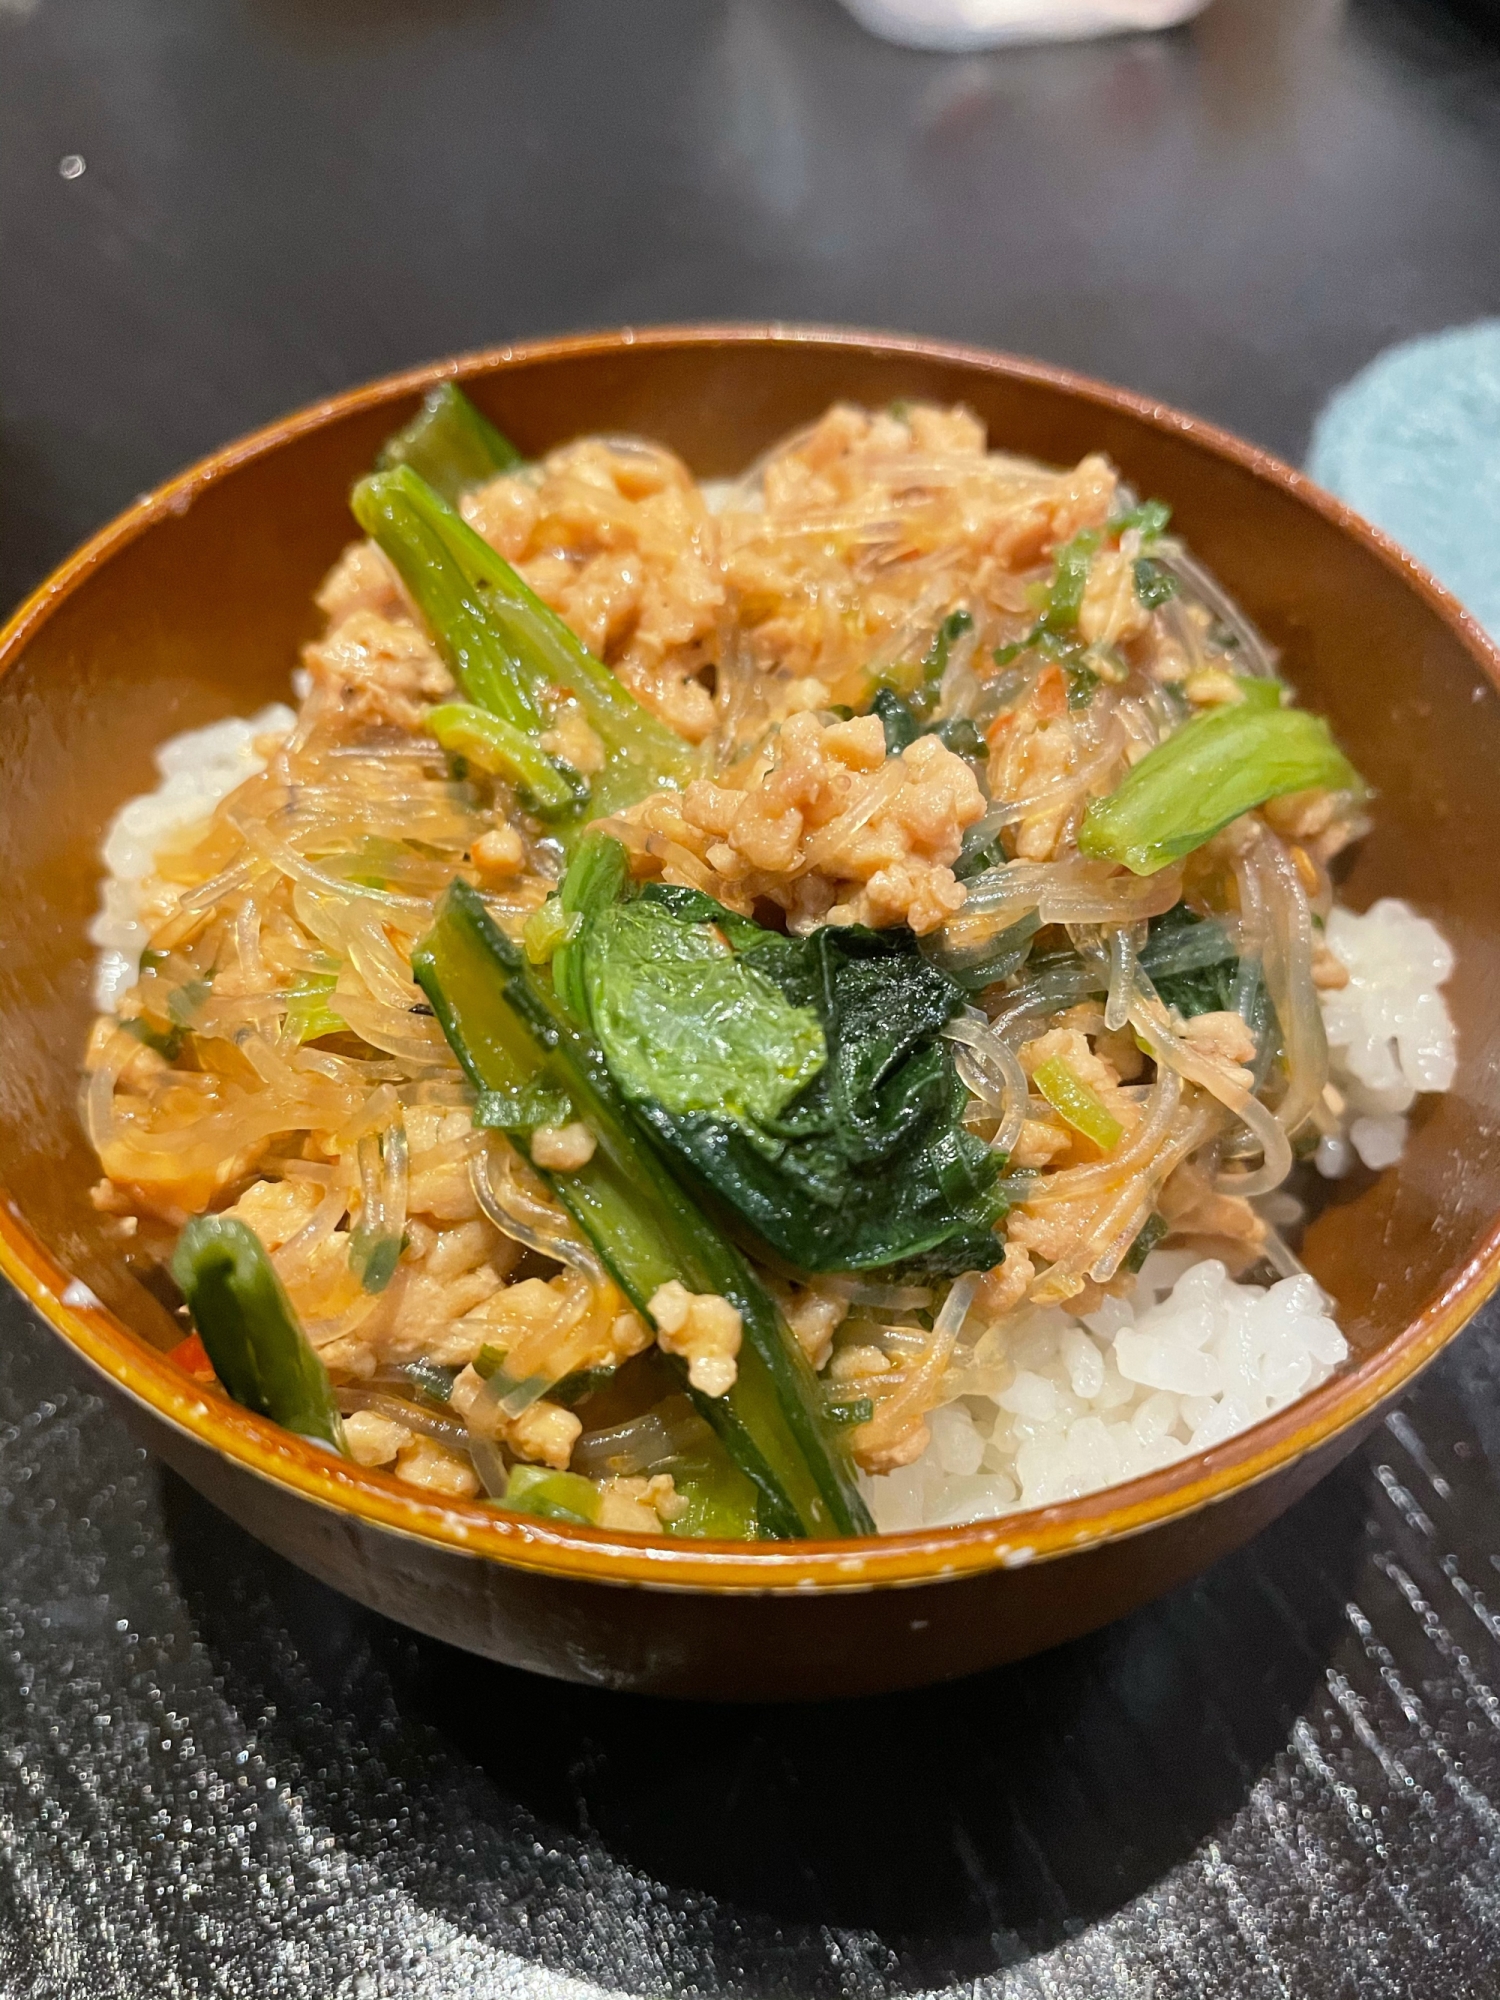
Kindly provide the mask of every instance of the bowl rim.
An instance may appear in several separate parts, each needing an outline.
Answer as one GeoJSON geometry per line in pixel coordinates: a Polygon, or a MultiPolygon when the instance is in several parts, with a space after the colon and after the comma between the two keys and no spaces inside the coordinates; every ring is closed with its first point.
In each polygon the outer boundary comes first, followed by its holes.
{"type": "MultiPolygon", "coordinates": [[[[355,1466],[251,1413],[191,1377],[132,1331],[59,1263],[0,1185],[0,1270],[83,1360],[156,1419],[249,1473],[365,1525],[512,1567],[583,1581],[711,1592],[821,1591],[930,1583],[1043,1561],[1181,1519],[1271,1477],[1377,1413],[1452,1338],[1500,1283],[1500,1214],[1453,1278],[1391,1342],[1302,1399],[1223,1444],[1130,1482],[1062,1503],[964,1525],[829,1542],[729,1543],[626,1534],[498,1513],[489,1503],[429,1498],[385,1473],[355,1466]]],[[[402,370],[301,407],[211,453],[133,503],[89,538],[26,597],[0,630],[0,678],[18,662],[32,636],[92,574],[158,522],[185,512],[214,482],[314,429],[442,382],[635,349],[811,347],[930,361],[1040,385],[1188,440],[1310,508],[1364,547],[1419,595],[1462,643],[1479,673],[1500,690],[1500,650],[1450,592],[1397,543],[1273,454],[1174,406],[1055,365],[978,346],[919,336],[805,323],[707,322],[619,328],[502,344],[402,370]]]]}

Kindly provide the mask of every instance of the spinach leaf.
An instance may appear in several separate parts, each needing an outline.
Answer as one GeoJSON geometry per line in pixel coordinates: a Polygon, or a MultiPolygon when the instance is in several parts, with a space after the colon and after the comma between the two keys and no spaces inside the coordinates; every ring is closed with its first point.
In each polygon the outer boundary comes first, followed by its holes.
{"type": "Polygon", "coordinates": [[[1004,1211],[997,1158],[961,1122],[969,1094],[939,1033],[964,1000],[960,988],[920,956],[909,933],[826,928],[800,940],[763,930],[694,891],[652,887],[639,900],[593,918],[582,940],[588,1007],[611,1076],[650,1131],[778,1254],[802,1270],[844,1270],[913,1262],[938,1272],[990,1267],[1000,1254],[993,1226],[1004,1211]]]}

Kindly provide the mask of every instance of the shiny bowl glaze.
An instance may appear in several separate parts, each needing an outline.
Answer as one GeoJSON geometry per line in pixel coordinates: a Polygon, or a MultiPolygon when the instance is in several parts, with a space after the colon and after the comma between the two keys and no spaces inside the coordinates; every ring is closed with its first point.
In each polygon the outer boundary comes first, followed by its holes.
{"type": "Polygon", "coordinates": [[[1500,1254],[1500,654],[1435,581],[1365,523],[1266,453],[1160,404],[1046,366],[932,341],[822,329],[653,328],[558,339],[446,361],[331,398],[228,447],[139,502],[87,543],[19,609],[0,639],[0,1266],[115,1399],[148,1446],[252,1533],[332,1586],[420,1630],[499,1660],[598,1685],[718,1698],[820,1697],[922,1684],[1018,1657],[1093,1628],[1172,1587],[1255,1534],[1345,1455],[1498,1282],[1500,1254]],[[1304,1256],[1335,1299],[1354,1354],[1348,1369],[1300,1403],[1214,1450],[1107,1493],[971,1526],[840,1543],[719,1544],[624,1536],[498,1514],[479,1502],[443,1504],[301,1442],[186,1377],[164,1355],[181,1329],[128,1270],[87,1199],[97,1171],[75,1111],[103,830],[119,803],[153,783],[152,749],[164,737],[284,695],[298,645],[316,630],[312,591],[352,531],[346,491],[429,385],[451,375],[531,454],[587,431],[640,431],[665,440],[703,476],[724,476],[837,398],[965,400],[1004,447],[1061,464],[1102,448],[1138,490],[1170,501],[1178,528],[1272,639],[1306,705],[1324,712],[1380,795],[1373,834],[1355,852],[1341,894],[1356,907],[1395,893],[1438,921],[1458,953],[1448,993],[1459,1030],[1460,1070],[1452,1093],[1422,1105],[1400,1168],[1340,1183],[1308,1232],[1304,1256]]]}

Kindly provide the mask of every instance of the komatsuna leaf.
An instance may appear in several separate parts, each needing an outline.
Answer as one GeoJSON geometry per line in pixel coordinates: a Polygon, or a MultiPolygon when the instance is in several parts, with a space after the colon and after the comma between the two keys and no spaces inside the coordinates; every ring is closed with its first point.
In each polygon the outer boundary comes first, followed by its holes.
{"type": "Polygon", "coordinates": [[[739,1123],[754,1124],[774,1120],[823,1067],[827,1053],[821,1023],[812,1008],[796,1005],[712,924],[681,922],[658,902],[639,900],[610,907],[594,923],[587,961],[595,974],[588,984],[593,1025],[616,1083],[634,1102],[650,1098],[672,1114],[712,1111],[739,1123]]]}
{"type": "Polygon", "coordinates": [[[919,955],[909,934],[829,927],[801,940],[762,930],[694,891],[653,887],[626,909],[639,912],[639,932],[597,919],[584,938],[586,978],[597,1034],[613,1077],[653,1133],[786,1261],[804,1270],[849,1270],[913,1262],[941,1272],[988,1267],[998,1259],[999,1161],[962,1123],[968,1096],[940,1030],[964,1002],[960,989],[919,955]],[[773,1111],[751,1105],[752,1087],[769,1103],[764,1065],[736,1079],[718,1100],[705,1103],[707,1072],[699,1061],[676,1062],[665,1036],[644,1029],[675,1003],[671,1048],[689,1049],[717,1033],[713,1018],[697,1023],[682,1009],[681,942],[669,936],[671,927],[701,933],[761,982],[738,992],[774,990],[783,1005],[767,1012],[769,1046],[791,1049],[790,1013],[820,1028],[827,1059],[773,1111]],[[613,961],[628,937],[630,980],[620,981],[613,961]]]}

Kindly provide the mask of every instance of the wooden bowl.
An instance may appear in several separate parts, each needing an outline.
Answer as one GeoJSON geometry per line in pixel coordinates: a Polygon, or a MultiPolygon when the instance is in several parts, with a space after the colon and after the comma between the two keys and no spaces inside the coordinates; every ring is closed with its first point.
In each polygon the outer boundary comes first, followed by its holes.
{"type": "Polygon", "coordinates": [[[1343,1457],[1496,1284],[1500,1257],[1500,656],[1448,594],[1394,546],[1286,466],[1203,422],[1059,370],[936,342],[824,330],[705,327],[570,337],[441,363],[340,395],[232,445],[128,509],[22,605],[0,642],[0,1265],[115,1398],[148,1446],[243,1526],[327,1583],[425,1632],[505,1662],[604,1686],[723,1698],[818,1697],[918,1685],[1013,1659],[1088,1630],[1171,1588],[1253,1535],[1343,1457]],[[87,1198],[97,1171],[75,1112],[80,1053],[90,1019],[88,922],[97,902],[101,832],[121,801],[153,784],[152,748],[165,736],[284,696],[298,645],[316,629],[311,592],[351,533],[347,489],[430,384],[452,375],[530,453],[600,429],[663,438],[703,476],[726,475],[837,398],[965,400],[1004,447],[1062,464],[1102,448],[1138,490],[1170,501],[1178,527],[1284,653],[1286,672],[1380,790],[1374,831],[1358,850],[1343,892],[1356,907],[1395,893],[1438,921],[1458,955],[1450,988],[1461,1059],[1452,1093],[1423,1105],[1399,1169],[1341,1185],[1308,1233],[1307,1262],[1332,1294],[1354,1351],[1349,1368],[1304,1401],[1217,1449],[1106,1493],[977,1525],[841,1543],[737,1545],[626,1537],[434,1502],[385,1475],[334,1460],[189,1380],[163,1354],[181,1330],[120,1261],[87,1198]]]}

